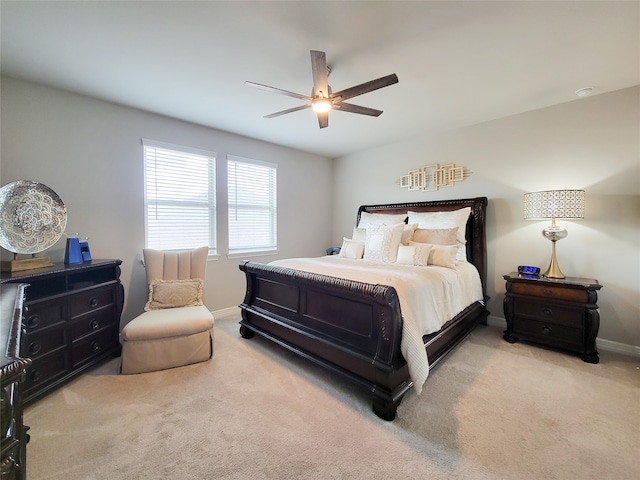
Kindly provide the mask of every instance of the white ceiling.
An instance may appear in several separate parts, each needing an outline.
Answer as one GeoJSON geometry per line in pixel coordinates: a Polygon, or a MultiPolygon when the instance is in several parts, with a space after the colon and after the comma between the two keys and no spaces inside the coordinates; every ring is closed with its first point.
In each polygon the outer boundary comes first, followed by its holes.
{"type": "Polygon", "coordinates": [[[335,157],[439,130],[457,128],[578,99],[574,90],[590,85],[599,94],[640,84],[640,1],[522,2],[518,1],[328,2],[113,1],[55,2],[1,1],[0,6],[1,30],[1,70],[4,75],[24,79],[330,157],[335,157]],[[353,103],[385,111],[377,118],[342,112],[330,112],[328,128],[320,130],[312,110],[305,110],[268,120],[262,116],[299,105],[299,100],[243,86],[248,80],[308,95],[312,86],[310,55],[312,49],[325,51],[332,70],[329,84],[336,91],[396,72],[400,83],[349,100],[353,103]]]}

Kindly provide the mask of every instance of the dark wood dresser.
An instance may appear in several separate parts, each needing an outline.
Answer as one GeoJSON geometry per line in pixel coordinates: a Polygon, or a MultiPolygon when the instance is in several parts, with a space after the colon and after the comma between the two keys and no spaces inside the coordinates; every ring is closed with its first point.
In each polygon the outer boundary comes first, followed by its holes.
{"type": "Polygon", "coordinates": [[[119,327],[124,301],[124,290],[120,280],[120,260],[93,260],[80,264],[67,265],[63,264],[20,272],[2,273],[0,284],[24,283],[29,285],[25,291],[25,312],[23,316],[23,325],[24,334],[20,343],[20,355],[32,361],[24,386],[24,401],[27,405],[106,359],[120,354],[119,327]]]}
{"type": "Polygon", "coordinates": [[[514,343],[521,339],[547,346],[578,353],[585,362],[598,364],[599,358],[595,343],[599,328],[599,313],[597,303],[597,292],[602,286],[594,279],[570,277],[557,279],[519,275],[516,271],[502,277],[506,280],[506,292],[503,305],[507,328],[503,337],[507,342],[514,343]]]}
{"type": "Polygon", "coordinates": [[[26,476],[26,445],[28,441],[28,428],[23,423],[23,410],[22,389],[27,370],[31,362],[29,359],[21,358],[19,354],[19,346],[22,329],[21,325],[23,306],[24,284],[13,284],[9,285],[0,285],[0,346],[2,350],[0,354],[0,429],[1,449],[0,480],[24,480],[26,476]]]}

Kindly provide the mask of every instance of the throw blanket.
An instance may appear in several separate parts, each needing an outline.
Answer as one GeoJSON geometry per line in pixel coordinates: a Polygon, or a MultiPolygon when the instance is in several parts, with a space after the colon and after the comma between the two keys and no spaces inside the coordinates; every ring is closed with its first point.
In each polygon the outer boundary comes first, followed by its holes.
{"type": "Polygon", "coordinates": [[[279,260],[270,263],[273,265],[367,283],[393,286],[398,293],[403,321],[401,344],[401,351],[408,365],[409,373],[417,393],[420,394],[429,372],[429,363],[421,336],[438,331],[445,323],[474,302],[483,300],[480,277],[475,267],[468,262],[458,262],[455,269],[436,266],[412,266],[357,259],[349,259],[335,255],[315,258],[299,258],[279,260]]]}

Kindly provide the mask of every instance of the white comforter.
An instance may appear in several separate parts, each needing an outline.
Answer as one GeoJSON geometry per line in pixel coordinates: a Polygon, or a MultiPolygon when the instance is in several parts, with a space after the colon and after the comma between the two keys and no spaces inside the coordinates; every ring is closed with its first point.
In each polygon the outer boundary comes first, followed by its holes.
{"type": "Polygon", "coordinates": [[[425,348],[421,336],[440,330],[442,325],[459,313],[472,303],[483,299],[480,277],[475,267],[468,262],[459,262],[454,269],[435,266],[410,266],[357,259],[349,259],[335,255],[315,258],[298,258],[273,261],[271,265],[279,266],[373,284],[388,285],[393,286],[398,293],[403,321],[401,344],[401,351],[408,365],[409,373],[418,394],[422,391],[422,387],[428,376],[429,365],[425,348]]]}

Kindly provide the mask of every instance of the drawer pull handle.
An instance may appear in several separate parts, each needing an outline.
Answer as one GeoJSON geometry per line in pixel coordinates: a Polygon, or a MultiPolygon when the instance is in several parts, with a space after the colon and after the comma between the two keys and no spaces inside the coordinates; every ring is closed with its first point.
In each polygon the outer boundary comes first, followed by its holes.
{"type": "Polygon", "coordinates": [[[96,341],[92,341],[90,345],[90,350],[96,352],[94,351],[98,351],[100,348],[100,344],[96,341]]]}
{"type": "Polygon", "coordinates": [[[40,371],[38,370],[32,370],[29,375],[29,379],[34,382],[39,380],[40,378],[40,371]]]}
{"type": "Polygon", "coordinates": [[[543,315],[549,317],[553,314],[552,313],[551,309],[547,308],[544,308],[542,311],[543,315]]]}
{"type": "Polygon", "coordinates": [[[546,326],[542,329],[543,334],[548,335],[551,333],[551,328],[550,328],[546,326]]]}
{"type": "Polygon", "coordinates": [[[90,322],[90,328],[94,330],[98,328],[100,326],[100,322],[96,319],[92,319],[90,322]]]}
{"type": "Polygon", "coordinates": [[[26,323],[29,328],[36,328],[40,323],[40,319],[39,315],[33,315],[28,318],[26,323]]]}
{"type": "Polygon", "coordinates": [[[31,343],[29,346],[29,352],[33,355],[37,354],[41,351],[42,347],[40,343],[31,343]]]}
{"type": "Polygon", "coordinates": [[[97,307],[99,303],[99,301],[96,297],[92,297],[91,299],[90,297],[89,304],[91,308],[93,308],[97,307]]]}
{"type": "Polygon", "coordinates": [[[546,295],[551,295],[552,291],[553,290],[548,289],[544,288],[546,289],[543,289],[543,293],[546,295]]]}

